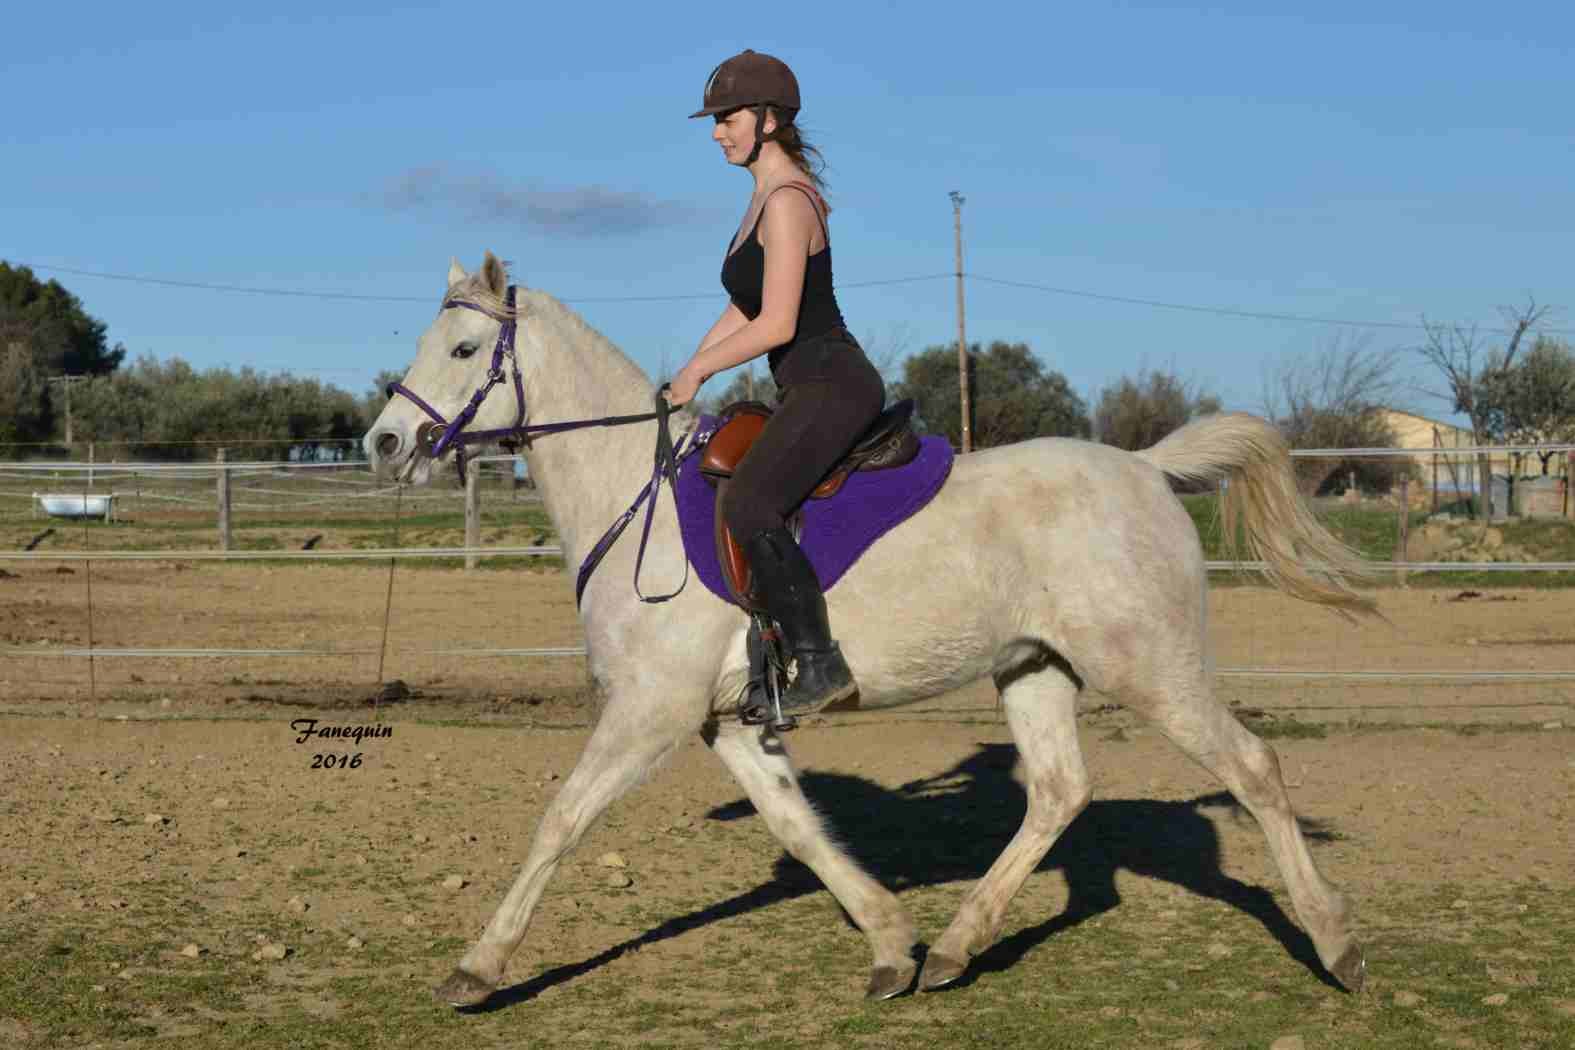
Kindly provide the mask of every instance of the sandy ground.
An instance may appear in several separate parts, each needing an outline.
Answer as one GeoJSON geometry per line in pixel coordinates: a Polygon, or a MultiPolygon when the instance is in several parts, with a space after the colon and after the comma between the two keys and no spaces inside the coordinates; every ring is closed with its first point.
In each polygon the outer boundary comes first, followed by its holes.
{"type": "MultiPolygon", "coordinates": [[[[206,902],[183,928],[159,931],[174,944],[190,941],[221,956],[251,952],[258,912],[286,915],[297,898],[313,926],[385,941],[396,932],[469,940],[515,875],[538,815],[571,768],[588,732],[421,725],[386,711],[393,736],[361,742],[358,769],[312,770],[315,745],[295,743],[294,710],[260,721],[121,721],[90,718],[0,717],[6,819],[0,823],[0,910],[55,921],[135,907],[140,895],[177,888],[206,902]],[[439,888],[450,874],[466,880],[459,891],[439,888]]],[[[1516,881],[1568,896],[1575,887],[1575,769],[1570,730],[1464,734],[1452,730],[1405,728],[1276,741],[1296,808],[1312,829],[1319,864],[1358,904],[1361,926],[1380,932],[1388,921],[1381,903],[1441,892],[1466,898],[1516,881]]],[[[723,949],[729,917],[763,907],[762,883],[789,897],[820,892],[812,876],[782,855],[718,762],[694,740],[652,780],[614,806],[552,883],[534,932],[514,959],[510,981],[530,981],[547,966],[576,966],[572,979],[623,981],[723,949]],[[642,907],[633,912],[607,907],[605,852],[620,852],[642,907]],[[647,951],[603,954],[642,936],[647,951]]],[[[915,909],[933,940],[951,907],[926,903],[938,886],[977,879],[1023,812],[1009,734],[1001,723],[912,721],[898,715],[880,724],[807,726],[791,738],[809,792],[856,854],[915,909]]],[[[1007,929],[1033,928],[1067,907],[1068,894],[1166,900],[1172,893],[1219,897],[1221,884],[1282,887],[1256,825],[1221,797],[1218,783],[1148,729],[1122,729],[1091,715],[1082,730],[1097,799],[1025,892],[1007,929]]],[[[854,948],[838,971],[854,995],[867,964],[854,948]]],[[[1036,963],[1030,950],[1020,965],[1054,966],[1052,944],[1036,963]]]]}
{"type": "MultiPolygon", "coordinates": [[[[26,953],[66,952],[56,1006],[0,998],[0,1045],[197,1046],[274,1045],[263,1033],[271,1017],[339,1046],[400,1045],[397,1030],[352,1041],[335,1019],[422,1023],[434,1046],[521,1046],[528,1031],[553,1037],[535,1045],[638,1046],[671,995],[710,1026],[692,1037],[677,1019],[660,1025],[664,1045],[754,1045],[790,1022],[796,1045],[847,1045],[842,1027],[878,1024],[856,1013],[869,962],[864,944],[811,874],[783,853],[719,763],[694,739],[648,782],[615,804],[558,872],[505,979],[504,1009],[484,1019],[445,1019],[428,997],[513,882],[541,811],[560,788],[589,736],[587,701],[492,686],[486,701],[420,697],[372,710],[357,700],[281,701],[281,686],[270,701],[13,701],[0,720],[0,937],[21,936],[0,967],[37,990],[26,953]],[[356,746],[297,743],[299,718],[391,729],[356,746]],[[355,768],[313,768],[322,753],[361,754],[355,768]],[[759,1000],[759,981],[784,990],[759,1000]]],[[[1439,1030],[1457,1046],[1557,1046],[1575,1008],[1561,953],[1575,904],[1575,729],[1535,727],[1322,726],[1325,737],[1272,737],[1321,869],[1354,900],[1375,994],[1353,1005],[1333,1001],[1293,924],[1261,832],[1209,775],[1122,711],[1091,705],[1080,721],[1096,798],[1018,895],[999,944],[978,962],[982,988],[912,1001],[881,1024],[932,1022],[966,1032],[972,1003],[1035,1002],[1036,988],[1065,987],[1064,1008],[1162,966],[1180,982],[1209,975],[1234,996],[1319,1003],[1293,1022],[1325,1034],[1307,1046],[1343,1046],[1342,1026],[1374,1024],[1400,989],[1418,988],[1442,1003],[1454,978],[1431,975],[1412,941],[1476,937],[1482,923],[1513,932],[1528,906],[1539,913],[1535,935],[1496,949],[1472,939],[1466,1002],[1507,987],[1515,1002],[1485,1041],[1452,1034],[1456,1014],[1440,1014],[1439,1030]]],[[[1023,803],[1009,732],[982,696],[954,695],[904,711],[814,720],[789,738],[808,793],[854,856],[902,898],[931,942],[1022,819],[1023,803]]],[[[1194,1033],[1234,1031],[1232,1007],[1177,1017],[1126,996],[1098,1007],[1100,1018],[1134,1016],[1166,1042],[1140,1036],[1101,1045],[1217,1046],[1194,1033]]]]}
{"type": "MultiPolygon", "coordinates": [[[[0,709],[27,711],[39,702],[111,714],[136,714],[165,700],[184,709],[237,710],[283,702],[357,704],[398,678],[427,703],[501,715],[583,698],[586,682],[582,658],[458,655],[438,650],[573,647],[582,643],[569,574],[562,571],[444,569],[399,565],[391,575],[385,566],[135,563],[66,564],[17,562],[0,581],[0,646],[86,646],[138,648],[330,650],[330,655],[138,657],[37,657],[0,654],[0,709]]],[[[1320,671],[1529,674],[1575,671],[1575,589],[1462,592],[1427,588],[1385,589],[1379,595],[1388,624],[1349,624],[1327,612],[1258,587],[1219,586],[1210,593],[1210,629],[1225,700],[1289,717],[1333,722],[1570,722],[1575,711],[1575,681],[1493,680],[1466,683],[1438,678],[1333,680],[1320,671]],[[1268,671],[1270,675],[1237,676],[1240,669],[1268,671]]],[[[911,709],[990,711],[995,701],[986,683],[911,709]]]]}

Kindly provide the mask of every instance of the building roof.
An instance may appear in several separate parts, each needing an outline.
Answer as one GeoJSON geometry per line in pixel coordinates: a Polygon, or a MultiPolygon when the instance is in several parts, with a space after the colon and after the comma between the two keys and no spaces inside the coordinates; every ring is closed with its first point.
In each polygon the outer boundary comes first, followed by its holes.
{"type": "Polygon", "coordinates": [[[1458,424],[1435,419],[1407,410],[1384,406],[1381,410],[1391,416],[1403,416],[1433,425],[1442,428],[1467,432],[1469,428],[1458,424]]]}

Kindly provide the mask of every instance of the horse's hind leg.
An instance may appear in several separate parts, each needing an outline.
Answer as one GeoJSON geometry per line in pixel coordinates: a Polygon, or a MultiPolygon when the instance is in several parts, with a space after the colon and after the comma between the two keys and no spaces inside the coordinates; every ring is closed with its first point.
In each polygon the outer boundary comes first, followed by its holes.
{"type": "Polygon", "coordinates": [[[971,959],[993,943],[1001,930],[1009,902],[1067,826],[1087,805],[1092,794],[1077,737],[1075,707],[1078,684],[1057,662],[1004,683],[998,679],[1007,721],[1019,750],[1026,777],[1028,807],[1020,829],[981,880],[970,891],[949,927],[929,951],[919,985],[922,990],[936,989],[960,977],[971,959]]]}
{"type": "Polygon", "coordinates": [[[513,886],[488,923],[479,941],[465,954],[449,978],[434,991],[437,999],[458,1006],[479,1004],[495,990],[510,957],[525,936],[533,911],[559,864],[612,802],[638,784],[682,738],[699,726],[704,713],[703,703],[694,706],[695,721],[688,723],[672,705],[657,705],[640,696],[612,697],[570,776],[540,819],[529,854],[513,886]]]}
{"type": "Polygon", "coordinates": [[[790,757],[778,737],[765,737],[759,730],[727,722],[706,733],[707,742],[740,784],[771,831],[788,853],[811,868],[868,938],[875,956],[867,996],[883,1000],[908,990],[917,967],[911,955],[917,936],[911,919],[896,897],[872,878],[832,841],[800,788],[790,757]]]}
{"type": "Polygon", "coordinates": [[[1181,683],[1169,682],[1144,697],[1125,697],[1183,751],[1222,780],[1234,796],[1253,814],[1265,833],[1269,847],[1285,881],[1296,913],[1312,940],[1323,965],[1347,990],[1359,991],[1365,975],[1365,959],[1350,931],[1351,908],[1345,898],[1318,870],[1292,811],[1275,751],[1244,727],[1214,695],[1202,672],[1181,683]]]}

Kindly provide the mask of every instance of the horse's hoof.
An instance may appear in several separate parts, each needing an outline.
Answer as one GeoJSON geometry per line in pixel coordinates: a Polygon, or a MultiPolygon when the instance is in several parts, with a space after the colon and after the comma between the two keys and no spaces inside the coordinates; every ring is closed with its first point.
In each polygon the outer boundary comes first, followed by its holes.
{"type": "Polygon", "coordinates": [[[457,967],[444,982],[434,990],[434,996],[440,1001],[455,1007],[475,1006],[483,1002],[496,990],[495,986],[457,967]]]}
{"type": "Polygon", "coordinates": [[[879,966],[872,971],[870,980],[865,997],[870,1000],[886,1000],[902,994],[911,986],[916,968],[912,963],[905,967],[879,966]]]}
{"type": "Polygon", "coordinates": [[[919,982],[920,991],[932,991],[943,987],[959,979],[966,970],[966,963],[932,952],[928,954],[919,982]]]}
{"type": "Polygon", "coordinates": [[[1366,969],[1365,958],[1359,946],[1353,942],[1330,968],[1330,972],[1348,992],[1357,993],[1361,991],[1365,980],[1366,969]]]}

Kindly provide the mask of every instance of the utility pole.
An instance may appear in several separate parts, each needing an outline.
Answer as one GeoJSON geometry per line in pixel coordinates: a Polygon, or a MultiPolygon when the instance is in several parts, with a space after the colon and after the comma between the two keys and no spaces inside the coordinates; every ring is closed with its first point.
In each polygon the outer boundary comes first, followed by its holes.
{"type": "Polygon", "coordinates": [[[961,210],[965,200],[958,191],[950,191],[949,195],[954,207],[958,348],[960,386],[961,448],[963,453],[971,452],[971,407],[965,327],[961,210]]]}
{"type": "Polygon", "coordinates": [[[73,384],[87,379],[87,375],[77,374],[69,374],[50,378],[47,382],[63,384],[65,409],[65,443],[69,448],[73,443],[73,432],[70,391],[73,384]]]}

